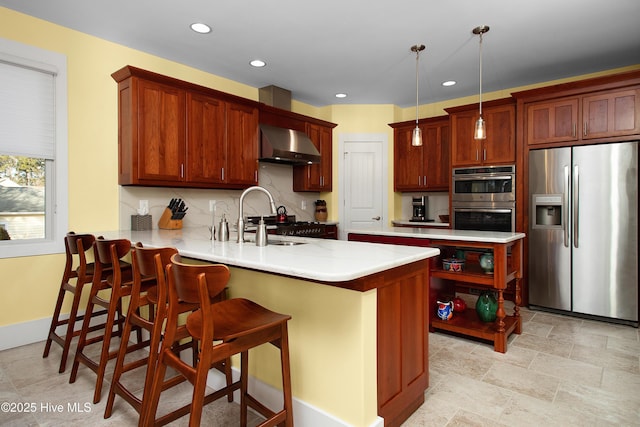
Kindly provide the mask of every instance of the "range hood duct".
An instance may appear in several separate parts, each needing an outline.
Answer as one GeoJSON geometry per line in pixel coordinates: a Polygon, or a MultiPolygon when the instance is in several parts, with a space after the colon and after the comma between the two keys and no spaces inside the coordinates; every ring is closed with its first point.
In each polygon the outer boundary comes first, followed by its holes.
{"type": "Polygon", "coordinates": [[[310,139],[305,133],[294,130],[262,124],[260,124],[261,138],[261,156],[260,161],[294,164],[298,165],[319,163],[321,158],[320,154],[310,139]]]}

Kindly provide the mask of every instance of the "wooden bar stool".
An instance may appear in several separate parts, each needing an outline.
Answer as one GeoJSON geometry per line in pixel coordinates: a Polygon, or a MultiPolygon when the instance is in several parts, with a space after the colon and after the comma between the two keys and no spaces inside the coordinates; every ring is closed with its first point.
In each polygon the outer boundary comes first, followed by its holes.
{"type": "MultiPolygon", "coordinates": [[[[122,298],[130,294],[133,285],[131,265],[122,259],[129,254],[131,247],[130,241],[126,239],[109,240],[98,238],[94,243],[94,255],[96,267],[89,300],[76,352],[69,382],[75,383],[80,362],[89,368],[97,374],[93,403],[98,403],[100,400],[105,371],[108,361],[116,357],[119,351],[110,351],[111,338],[114,334],[114,327],[119,327],[115,335],[121,335],[120,327],[124,319],[119,316],[118,320],[115,319],[117,313],[121,311],[122,298]],[[88,338],[90,317],[96,305],[107,308],[107,319],[103,334],[88,338]],[[94,362],[85,352],[86,346],[102,342],[102,347],[99,360],[94,362]],[[103,266],[110,266],[112,272],[106,279],[102,279],[102,270],[103,266]],[[99,291],[110,291],[107,295],[99,295],[99,291]]],[[[127,348],[127,352],[131,352],[149,345],[149,340],[142,342],[138,333],[138,343],[127,348]]],[[[148,287],[155,285],[155,280],[144,280],[141,289],[145,293],[148,287]]]]}
{"type": "Polygon", "coordinates": [[[235,298],[212,304],[212,298],[224,289],[230,277],[229,268],[223,265],[194,265],[182,264],[175,254],[167,268],[169,299],[165,340],[161,346],[149,404],[146,406],[141,425],[147,426],[163,424],[163,419],[155,420],[160,395],[163,389],[166,368],[171,367],[191,382],[194,386],[190,412],[189,426],[198,426],[201,421],[203,405],[222,397],[230,391],[240,389],[241,401],[241,426],[247,426],[247,408],[252,407],[268,419],[260,426],[274,426],[280,424],[293,427],[292,398],[287,323],[291,317],[273,312],[247,299],[235,298]],[[283,410],[272,412],[248,393],[248,350],[269,342],[280,349],[284,402],[283,410]],[[199,361],[196,367],[188,365],[173,353],[170,346],[178,334],[178,308],[180,303],[198,303],[200,308],[187,317],[185,332],[200,343],[199,361]],[[240,380],[205,397],[207,375],[213,363],[226,359],[235,354],[241,354],[241,371],[240,380]]]}
{"type": "MultiPolygon", "coordinates": [[[[166,319],[168,290],[165,277],[165,268],[170,262],[171,256],[178,253],[176,249],[171,247],[159,248],[146,248],[140,243],[136,243],[131,252],[131,257],[133,270],[133,285],[119,350],[105,410],[104,418],[111,417],[116,394],[120,396],[132,406],[139,414],[143,414],[143,405],[148,402],[162,336],[164,319],[166,319]],[[134,326],[147,330],[150,335],[149,356],[125,363],[129,338],[134,326]],[[145,380],[142,394],[139,398],[120,381],[123,374],[140,367],[145,367],[146,371],[145,380]],[[141,292],[143,280],[156,279],[156,286],[149,287],[146,293],[141,292]],[[145,306],[149,308],[148,315],[144,317],[141,310],[145,306]],[[155,312],[150,309],[156,307],[155,312]]],[[[182,344],[178,341],[174,343],[173,348],[174,353],[180,356],[180,352],[188,348],[192,350],[192,362],[194,367],[197,362],[197,341],[190,339],[182,344]]],[[[226,380],[228,385],[232,383],[231,363],[229,358],[216,367],[225,374],[226,380]]],[[[192,312],[198,308],[198,304],[185,304],[180,304],[180,313],[192,312]]],[[[176,376],[175,380],[167,383],[167,387],[179,384],[186,379],[181,376],[176,376]]],[[[177,335],[178,340],[189,338],[187,333],[177,335]]],[[[216,301],[221,300],[226,296],[224,292],[219,294],[216,301]]],[[[228,396],[229,402],[233,401],[233,394],[231,391],[228,396]]],[[[185,412],[189,411],[187,405],[185,412]]]]}
{"type": "Polygon", "coordinates": [[[133,282],[127,315],[125,321],[104,415],[104,419],[111,416],[116,394],[125,399],[138,413],[142,413],[142,403],[150,391],[153,372],[156,363],[163,322],[166,314],[166,297],[167,293],[164,268],[170,261],[171,256],[177,253],[176,248],[143,248],[141,243],[137,243],[131,252],[131,256],[133,272],[133,282]],[[149,356],[125,364],[125,358],[129,344],[128,344],[131,332],[134,326],[147,330],[150,336],[149,356]],[[143,366],[147,367],[142,397],[139,398],[124,386],[120,381],[122,374],[143,366]],[[146,293],[142,293],[142,285],[143,277],[156,279],[156,286],[148,288],[146,293]],[[141,309],[146,306],[148,307],[147,317],[143,316],[141,309]],[[154,334],[156,328],[160,331],[154,334]]]}
{"type": "MultiPolygon", "coordinates": [[[[90,234],[75,234],[72,230],[64,238],[66,258],[65,267],[54,311],[43,354],[43,358],[48,357],[52,342],[59,344],[62,348],[62,355],[59,369],[59,373],[64,373],[72,339],[80,334],[81,329],[75,329],[76,322],[83,320],[85,315],[77,315],[84,285],[93,281],[95,266],[93,262],[87,262],[86,252],[91,250],[95,237],[90,234]],[[68,319],[60,319],[60,313],[68,291],[73,297],[68,319]],[[66,325],[66,332],[63,336],[56,332],[57,327],[66,325]]],[[[107,311],[92,312],[92,317],[103,315],[107,311]]],[[[105,326],[104,324],[91,326],[90,330],[96,330],[105,326]]]]}

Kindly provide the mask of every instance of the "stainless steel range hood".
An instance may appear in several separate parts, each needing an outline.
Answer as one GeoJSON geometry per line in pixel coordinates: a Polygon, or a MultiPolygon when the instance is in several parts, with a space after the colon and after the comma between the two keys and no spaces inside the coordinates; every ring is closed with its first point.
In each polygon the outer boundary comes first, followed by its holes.
{"type": "Polygon", "coordinates": [[[261,154],[260,161],[294,164],[311,164],[320,162],[320,154],[308,136],[304,133],[299,131],[267,125],[260,123],[261,139],[261,154]]]}

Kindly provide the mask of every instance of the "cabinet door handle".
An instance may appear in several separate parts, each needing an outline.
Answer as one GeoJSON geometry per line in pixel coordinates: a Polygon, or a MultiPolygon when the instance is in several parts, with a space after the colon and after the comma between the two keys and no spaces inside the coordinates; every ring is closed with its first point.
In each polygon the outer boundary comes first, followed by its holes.
{"type": "Polygon", "coordinates": [[[423,176],[423,180],[425,188],[427,185],[427,177],[425,176],[423,176]]]}
{"type": "Polygon", "coordinates": [[[375,216],[377,217],[372,217],[372,220],[374,220],[378,221],[382,218],[379,216],[375,216]]]}
{"type": "Polygon", "coordinates": [[[572,137],[574,138],[576,137],[576,133],[577,123],[574,122],[573,124],[573,128],[572,137]]]}
{"type": "Polygon", "coordinates": [[[570,183],[570,170],[568,165],[564,165],[564,178],[563,201],[562,207],[563,213],[563,220],[562,218],[564,229],[564,246],[568,248],[570,246],[569,239],[569,205],[570,183]]]}
{"type": "Polygon", "coordinates": [[[574,165],[573,186],[573,244],[575,248],[579,248],[579,169],[578,165],[574,165]]]}
{"type": "Polygon", "coordinates": [[[258,172],[256,169],[254,172],[254,180],[257,184],[258,180],[258,172]]]}
{"type": "Polygon", "coordinates": [[[478,161],[479,159],[479,153],[477,149],[476,152],[476,159],[474,160],[478,161]]]}
{"type": "Polygon", "coordinates": [[[225,177],[224,168],[225,167],[221,168],[221,180],[224,181],[225,177]]]}
{"type": "Polygon", "coordinates": [[[420,176],[418,176],[418,186],[421,186],[422,184],[422,180],[421,182],[422,177],[420,176]]]}
{"type": "Polygon", "coordinates": [[[483,149],[483,160],[486,160],[487,159],[486,154],[486,149],[483,149]]]}
{"type": "Polygon", "coordinates": [[[184,178],[184,164],[181,164],[180,167],[180,178],[184,178]]]}
{"type": "Polygon", "coordinates": [[[583,125],[583,136],[587,136],[587,122],[585,121],[583,125]]]}

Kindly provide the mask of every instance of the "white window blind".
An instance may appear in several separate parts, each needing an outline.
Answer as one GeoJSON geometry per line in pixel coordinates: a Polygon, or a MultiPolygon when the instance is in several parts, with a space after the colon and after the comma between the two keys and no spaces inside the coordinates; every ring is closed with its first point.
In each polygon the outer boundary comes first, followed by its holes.
{"type": "Polygon", "coordinates": [[[55,73],[48,70],[37,69],[21,64],[10,62],[0,59],[0,154],[50,159],[55,159],[55,73]]]}

